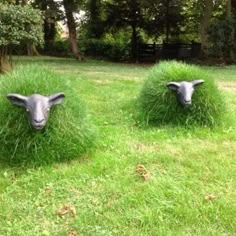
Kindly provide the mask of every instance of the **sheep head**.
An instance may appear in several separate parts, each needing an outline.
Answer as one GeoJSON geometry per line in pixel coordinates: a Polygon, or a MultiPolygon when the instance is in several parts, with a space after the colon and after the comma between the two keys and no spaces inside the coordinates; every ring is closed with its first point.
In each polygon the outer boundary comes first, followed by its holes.
{"type": "Polygon", "coordinates": [[[175,91],[177,95],[177,100],[184,106],[186,106],[191,105],[192,101],[192,96],[195,89],[195,88],[205,82],[203,81],[205,80],[193,80],[195,81],[188,82],[184,81],[180,82],[171,82],[167,84],[167,87],[171,90],[175,91]]]}
{"type": "Polygon", "coordinates": [[[18,94],[17,94],[11,93],[13,94],[8,94],[7,97],[10,101],[12,104],[25,108],[28,115],[28,119],[33,128],[40,130],[44,128],[47,122],[49,115],[50,108],[55,105],[62,103],[65,97],[64,93],[59,93],[53,94],[49,96],[45,96],[38,94],[34,94],[30,96],[25,96],[18,94]]]}

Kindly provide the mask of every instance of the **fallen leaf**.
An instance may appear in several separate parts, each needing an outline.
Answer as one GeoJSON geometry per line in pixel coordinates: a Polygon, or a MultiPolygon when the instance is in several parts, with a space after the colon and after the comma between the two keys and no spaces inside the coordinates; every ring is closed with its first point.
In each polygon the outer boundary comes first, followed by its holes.
{"type": "Polygon", "coordinates": [[[107,207],[111,207],[113,203],[110,199],[106,204],[107,207]]]}
{"type": "Polygon", "coordinates": [[[145,166],[141,164],[138,164],[136,167],[136,171],[138,175],[139,176],[143,178],[145,180],[143,181],[148,181],[151,177],[151,173],[147,170],[145,166]]]}
{"type": "Polygon", "coordinates": [[[75,219],[76,215],[76,211],[75,207],[71,206],[70,209],[70,213],[71,211],[72,217],[74,217],[75,219]]]}
{"type": "Polygon", "coordinates": [[[216,197],[216,196],[212,194],[208,194],[210,195],[206,195],[205,198],[206,201],[211,201],[217,198],[216,197]]]}
{"type": "Polygon", "coordinates": [[[75,230],[73,230],[69,232],[68,235],[69,236],[76,236],[77,234],[75,230]]]}
{"type": "Polygon", "coordinates": [[[66,214],[71,213],[72,217],[74,217],[75,219],[76,215],[76,211],[75,207],[69,204],[64,204],[61,208],[57,210],[57,215],[62,216],[66,214]]]}
{"type": "Polygon", "coordinates": [[[60,216],[62,216],[66,214],[70,211],[70,205],[68,204],[63,205],[60,209],[57,210],[57,214],[60,216]]]}

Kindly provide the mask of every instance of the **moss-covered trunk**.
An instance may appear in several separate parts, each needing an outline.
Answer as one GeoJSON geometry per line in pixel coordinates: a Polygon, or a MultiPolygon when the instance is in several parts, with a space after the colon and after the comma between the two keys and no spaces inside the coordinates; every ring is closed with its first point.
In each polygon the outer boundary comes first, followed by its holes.
{"type": "Polygon", "coordinates": [[[9,59],[8,52],[8,47],[6,46],[0,46],[0,73],[4,73],[10,71],[12,68],[12,66],[9,59]]]}
{"type": "Polygon", "coordinates": [[[27,55],[30,56],[39,56],[40,55],[38,51],[35,46],[36,45],[34,45],[31,43],[27,43],[27,55]]]}

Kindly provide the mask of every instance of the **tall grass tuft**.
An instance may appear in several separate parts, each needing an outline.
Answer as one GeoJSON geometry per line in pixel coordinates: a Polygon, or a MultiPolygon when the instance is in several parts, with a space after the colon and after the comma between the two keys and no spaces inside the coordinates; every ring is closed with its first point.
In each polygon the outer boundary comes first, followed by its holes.
{"type": "Polygon", "coordinates": [[[0,86],[0,161],[4,162],[10,165],[39,165],[48,164],[59,161],[68,160],[79,157],[88,151],[94,141],[94,132],[86,114],[86,110],[77,93],[74,89],[70,81],[51,71],[45,68],[34,65],[28,66],[21,66],[10,74],[1,77],[0,86]],[[23,108],[13,106],[6,98],[7,93],[19,93],[25,95],[30,95],[34,93],[38,93],[44,95],[49,95],[57,92],[65,92],[65,100],[62,104],[52,107],[47,125],[43,130],[39,131],[33,129],[28,122],[26,112],[23,108]]]}
{"type": "Polygon", "coordinates": [[[225,110],[225,105],[221,94],[214,82],[214,79],[202,69],[196,66],[174,61],[165,61],[154,66],[148,75],[138,98],[139,118],[146,123],[156,125],[160,125],[169,124],[185,126],[203,126],[212,127],[222,123],[225,110]],[[204,84],[195,89],[195,91],[192,97],[192,105],[188,107],[181,106],[177,101],[175,92],[168,89],[166,85],[172,81],[190,81],[200,79],[206,80],[204,84]]]}

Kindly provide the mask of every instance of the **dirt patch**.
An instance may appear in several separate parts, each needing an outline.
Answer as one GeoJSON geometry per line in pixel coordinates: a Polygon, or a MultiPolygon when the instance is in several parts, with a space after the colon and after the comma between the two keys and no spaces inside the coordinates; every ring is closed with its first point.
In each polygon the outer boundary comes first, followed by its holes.
{"type": "Polygon", "coordinates": [[[232,81],[228,82],[219,82],[217,83],[220,90],[226,91],[228,92],[232,92],[236,91],[236,82],[231,82],[232,81]]]}
{"type": "Polygon", "coordinates": [[[143,179],[144,181],[148,181],[151,177],[152,176],[150,172],[148,171],[144,165],[140,164],[139,163],[136,167],[136,171],[137,175],[143,179]]]}
{"type": "Polygon", "coordinates": [[[75,207],[70,204],[65,204],[57,210],[57,215],[61,217],[62,216],[68,214],[69,212],[74,219],[76,216],[76,211],[75,207]]]}

